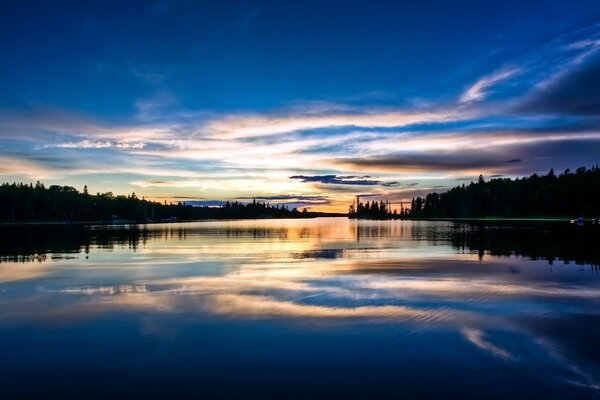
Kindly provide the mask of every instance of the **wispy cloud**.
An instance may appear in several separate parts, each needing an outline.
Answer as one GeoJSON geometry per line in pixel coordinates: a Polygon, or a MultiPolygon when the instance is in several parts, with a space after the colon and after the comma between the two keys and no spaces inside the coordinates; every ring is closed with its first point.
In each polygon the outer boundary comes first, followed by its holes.
{"type": "Polygon", "coordinates": [[[556,168],[577,167],[572,163],[596,162],[600,140],[599,102],[600,26],[593,26],[563,35],[521,57],[503,62],[503,67],[486,73],[451,102],[428,99],[416,107],[409,99],[397,106],[369,104],[369,97],[358,102],[299,101],[285,107],[261,112],[220,112],[183,109],[167,86],[167,77],[153,72],[133,72],[150,88],[149,95],[135,101],[131,118],[105,120],[59,109],[38,106],[16,110],[0,110],[0,174],[7,180],[32,179],[55,179],[65,183],[103,177],[114,192],[141,192],[148,197],[173,198],[190,195],[190,199],[213,201],[223,199],[260,197],[267,201],[293,202],[337,207],[362,187],[369,195],[403,199],[413,194],[442,189],[456,184],[457,179],[484,176],[513,176],[556,168]]]}
{"type": "Polygon", "coordinates": [[[579,62],[568,69],[559,72],[536,86],[523,100],[519,102],[516,108],[520,113],[535,114],[548,114],[552,115],[563,114],[580,116],[585,115],[600,115],[600,81],[598,77],[600,73],[600,53],[596,55],[596,49],[594,49],[594,56],[589,56],[585,61],[579,62]]]}
{"type": "Polygon", "coordinates": [[[492,87],[500,82],[510,78],[518,73],[520,69],[516,67],[511,67],[500,70],[489,75],[485,76],[480,79],[461,95],[460,102],[465,103],[483,100],[490,92],[492,87]]]}
{"type": "Polygon", "coordinates": [[[311,195],[288,194],[284,195],[262,196],[253,196],[252,198],[246,197],[239,197],[235,199],[240,200],[250,200],[254,199],[263,201],[272,201],[289,200],[300,201],[298,200],[309,201],[328,201],[327,197],[319,195],[311,195]]]}
{"type": "Polygon", "coordinates": [[[315,175],[311,176],[303,175],[294,175],[289,178],[299,180],[302,182],[317,182],[327,184],[358,186],[373,186],[378,185],[391,187],[392,186],[397,186],[399,183],[395,181],[387,181],[387,182],[375,179],[370,176],[364,176],[350,175],[346,176],[330,175],[315,175]]]}
{"type": "Polygon", "coordinates": [[[308,109],[305,114],[289,115],[254,115],[232,116],[216,120],[207,124],[204,129],[214,137],[233,139],[238,138],[273,135],[306,130],[340,127],[368,127],[391,128],[429,122],[437,122],[459,120],[469,118],[470,114],[463,110],[453,109],[442,109],[433,111],[412,110],[400,111],[374,111],[358,113],[336,114],[313,114],[308,109]]]}
{"type": "Polygon", "coordinates": [[[43,146],[45,148],[57,147],[58,148],[85,149],[101,149],[106,148],[129,149],[142,149],[145,147],[145,143],[135,143],[121,142],[105,141],[84,140],[77,142],[65,142],[52,144],[48,144],[43,146]]]}
{"type": "Polygon", "coordinates": [[[450,153],[448,154],[408,154],[388,155],[384,157],[356,158],[344,158],[336,160],[340,165],[359,170],[369,170],[407,172],[411,171],[418,172],[435,171],[442,172],[463,173],[471,171],[483,171],[492,167],[501,168],[521,161],[517,159],[505,160],[507,159],[490,159],[488,155],[484,155],[464,153],[450,153]]]}

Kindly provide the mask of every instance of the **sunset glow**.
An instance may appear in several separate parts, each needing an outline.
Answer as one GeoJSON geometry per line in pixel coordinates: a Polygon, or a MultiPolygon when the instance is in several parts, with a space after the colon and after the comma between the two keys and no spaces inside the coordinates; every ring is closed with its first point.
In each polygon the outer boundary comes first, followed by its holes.
{"type": "MultiPolygon", "coordinates": [[[[513,177],[596,164],[600,148],[596,87],[600,53],[600,26],[594,18],[600,11],[592,1],[578,8],[565,3],[518,8],[499,6],[491,26],[483,27],[479,12],[440,6],[443,19],[412,18],[399,4],[391,9],[348,7],[343,10],[323,6],[319,15],[310,15],[310,7],[290,4],[236,3],[225,11],[220,5],[167,1],[114,11],[108,5],[87,11],[82,3],[64,11],[73,22],[65,31],[52,29],[64,12],[48,6],[43,19],[22,19],[27,7],[14,3],[3,10],[3,46],[26,51],[9,51],[11,60],[0,65],[3,95],[0,99],[0,180],[69,185],[81,190],[87,184],[92,193],[108,191],[162,201],[185,201],[215,206],[227,200],[260,200],[323,211],[345,212],[355,193],[374,200],[386,199],[395,204],[410,201],[412,197],[466,183],[481,175],[513,177]],[[360,27],[364,18],[382,22],[362,32],[335,30],[339,20],[360,27]],[[298,15],[313,20],[310,24],[286,26],[285,15],[298,15]],[[132,33],[126,21],[133,14],[140,22],[140,33],[132,33]],[[524,23],[534,16],[545,19],[533,29],[524,23]],[[490,35],[497,23],[508,35],[490,35]],[[391,43],[369,40],[373,37],[391,37],[391,43]],[[311,46],[306,47],[306,37],[319,37],[311,46]],[[90,50],[110,46],[111,53],[90,50]],[[444,39],[443,55],[435,43],[444,39]],[[164,41],[166,37],[179,37],[181,42],[164,41]]],[[[411,6],[411,13],[419,15],[428,11],[411,6]]]]}

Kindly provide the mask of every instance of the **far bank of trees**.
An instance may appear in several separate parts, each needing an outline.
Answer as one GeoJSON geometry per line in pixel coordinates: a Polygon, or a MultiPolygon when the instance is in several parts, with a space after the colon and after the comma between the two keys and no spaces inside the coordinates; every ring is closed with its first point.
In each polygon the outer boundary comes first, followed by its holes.
{"type": "Polygon", "coordinates": [[[516,179],[499,178],[486,181],[481,175],[476,182],[455,187],[444,193],[431,193],[423,197],[412,198],[411,209],[402,213],[403,217],[416,218],[467,218],[490,217],[573,217],[577,216],[600,217],[600,168],[596,166],[589,169],[582,167],[573,172],[568,169],[558,175],[551,169],[547,175],[534,174],[530,176],[516,179]]]}
{"type": "Polygon", "coordinates": [[[394,219],[399,218],[397,211],[391,209],[389,202],[379,201],[381,202],[374,201],[363,203],[357,199],[356,204],[350,205],[348,214],[349,218],[368,219],[394,219]]]}
{"type": "Polygon", "coordinates": [[[290,209],[284,205],[272,206],[266,203],[254,201],[248,204],[237,202],[228,202],[219,207],[192,206],[183,202],[173,203],[161,203],[138,198],[136,194],[126,195],[115,195],[111,192],[92,194],[88,193],[87,186],[81,192],[72,187],[53,185],[47,188],[43,183],[38,182],[34,185],[21,183],[5,184],[0,185],[0,222],[46,222],[59,221],[64,222],[97,221],[112,222],[125,220],[138,222],[210,219],[292,218],[312,216],[305,210],[290,209]]]}

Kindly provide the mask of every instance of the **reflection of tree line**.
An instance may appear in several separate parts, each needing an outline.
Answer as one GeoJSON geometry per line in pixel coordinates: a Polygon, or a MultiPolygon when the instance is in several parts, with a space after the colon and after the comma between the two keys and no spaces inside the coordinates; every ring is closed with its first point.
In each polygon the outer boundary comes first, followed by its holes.
{"type": "Polygon", "coordinates": [[[144,243],[153,236],[150,231],[142,229],[123,227],[116,229],[105,228],[101,229],[90,229],[84,226],[15,226],[5,226],[0,229],[0,261],[26,262],[31,261],[45,261],[47,253],[89,253],[91,246],[104,249],[112,249],[116,247],[127,247],[135,251],[141,242],[144,243]]]}
{"type": "MultiPolygon", "coordinates": [[[[103,249],[128,248],[134,251],[141,245],[145,245],[149,240],[164,239],[177,239],[182,240],[192,236],[217,236],[231,238],[250,238],[255,239],[268,238],[284,239],[288,237],[288,228],[255,228],[221,227],[189,228],[172,225],[159,229],[133,225],[111,226],[98,226],[88,227],[80,225],[38,225],[26,226],[12,225],[0,228],[0,262],[19,262],[46,261],[48,253],[89,253],[91,247],[103,249]]],[[[307,231],[303,229],[302,234],[308,235],[307,231]]]]}
{"type": "Polygon", "coordinates": [[[411,240],[417,240],[426,237],[430,237],[433,242],[435,239],[434,234],[439,241],[441,237],[439,233],[435,235],[435,231],[440,229],[440,225],[425,226],[404,224],[399,222],[398,223],[386,221],[370,221],[370,223],[366,224],[357,223],[351,226],[353,236],[358,242],[362,239],[395,238],[401,238],[411,240]]]}
{"type": "Polygon", "coordinates": [[[486,254],[494,256],[519,256],[535,259],[542,259],[552,263],[557,260],[582,264],[590,264],[596,267],[600,266],[600,226],[578,226],[562,223],[528,223],[449,223],[445,225],[429,224],[409,225],[390,223],[375,225],[355,225],[353,235],[358,242],[364,239],[391,238],[418,241],[426,241],[432,244],[449,245],[460,251],[477,252],[482,259],[486,254]]]}
{"type": "Polygon", "coordinates": [[[452,246],[458,250],[465,251],[477,252],[481,258],[486,254],[497,256],[509,256],[514,255],[537,259],[542,259],[552,263],[557,260],[579,264],[590,264],[596,266],[600,266],[600,229],[594,226],[586,227],[558,224],[545,224],[522,226],[507,226],[476,224],[457,224],[456,228],[450,231],[448,238],[452,246]]]}
{"type": "MultiPolygon", "coordinates": [[[[450,245],[458,251],[476,252],[482,257],[487,254],[497,256],[517,255],[535,259],[560,260],[582,264],[600,265],[600,227],[594,226],[583,227],[556,223],[522,224],[448,223],[443,225],[433,224],[419,224],[413,225],[386,222],[374,225],[355,224],[353,235],[358,242],[362,239],[375,240],[380,238],[410,240],[422,240],[434,244],[450,245]]],[[[145,226],[43,226],[6,226],[0,229],[0,261],[26,262],[47,260],[47,253],[90,253],[90,248],[112,249],[117,248],[127,248],[134,251],[151,240],[164,239],[174,239],[183,240],[190,237],[215,237],[261,239],[288,239],[291,235],[290,229],[283,227],[189,227],[169,225],[159,227],[145,226]]],[[[321,235],[305,227],[295,232],[294,237],[305,238],[321,235]]],[[[324,253],[319,257],[334,258],[344,253],[335,251],[324,253]]]]}
{"type": "Polygon", "coordinates": [[[354,226],[354,235],[356,240],[359,241],[366,238],[368,239],[373,238],[387,238],[392,236],[392,230],[389,223],[379,225],[360,225],[358,224],[354,226]]]}

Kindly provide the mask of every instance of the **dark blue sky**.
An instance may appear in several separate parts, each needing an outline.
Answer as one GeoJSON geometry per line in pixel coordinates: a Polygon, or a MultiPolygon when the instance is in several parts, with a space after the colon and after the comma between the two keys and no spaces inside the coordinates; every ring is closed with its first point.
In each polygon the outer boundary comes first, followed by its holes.
{"type": "Polygon", "coordinates": [[[5,57],[0,67],[3,107],[41,103],[83,110],[95,114],[124,116],[135,111],[133,105],[137,98],[152,95],[158,88],[176,93],[181,107],[221,110],[253,110],[284,106],[299,100],[315,100],[401,104],[414,97],[445,99],[461,92],[465,86],[506,59],[522,56],[575,26],[587,24],[600,20],[600,5],[596,2],[509,1],[501,2],[414,1],[370,2],[286,2],[171,1],[147,2],[46,2],[8,2],[3,9],[0,26],[5,57]]]}
{"type": "MultiPolygon", "coordinates": [[[[146,190],[149,196],[187,196],[212,200],[239,195],[264,187],[262,179],[281,182],[262,191],[264,195],[333,196],[329,189],[354,193],[359,185],[303,182],[288,178],[294,175],[346,175],[356,172],[408,183],[418,182],[424,191],[435,186],[450,186],[457,175],[477,175],[478,151],[451,144],[467,154],[452,153],[437,163],[420,162],[436,152],[433,139],[473,136],[475,142],[498,140],[499,136],[519,138],[519,143],[499,143],[492,166],[481,162],[481,173],[514,175],[596,161],[597,153],[580,152],[580,147],[597,150],[598,83],[600,2],[594,1],[502,1],[396,1],[392,2],[324,1],[199,1],[5,2],[0,13],[0,45],[4,53],[0,67],[0,157],[17,162],[17,168],[0,172],[8,179],[46,179],[79,185],[104,164],[100,160],[125,167],[106,173],[95,183],[100,190],[114,185],[118,191],[146,190]],[[226,182],[256,181],[245,192],[226,182]],[[501,166],[503,159],[522,159],[518,168],[501,166]],[[407,135],[417,141],[404,152],[402,144],[407,135]],[[151,180],[155,169],[173,172],[151,180]],[[65,174],[66,161],[81,174],[65,174]],[[266,174],[270,170],[286,171],[280,178],[266,174]],[[201,151],[207,149],[224,157],[209,157],[201,151]],[[556,131],[565,137],[539,137],[556,131]],[[468,169],[456,160],[469,158],[468,169]],[[371,138],[363,147],[351,145],[371,138]],[[233,155],[226,151],[233,148],[241,149],[233,155]],[[555,148],[561,142],[564,155],[555,148]],[[345,115],[356,120],[343,122],[345,115]]],[[[410,196],[409,191],[390,193],[387,185],[372,194],[410,196]]]]}

